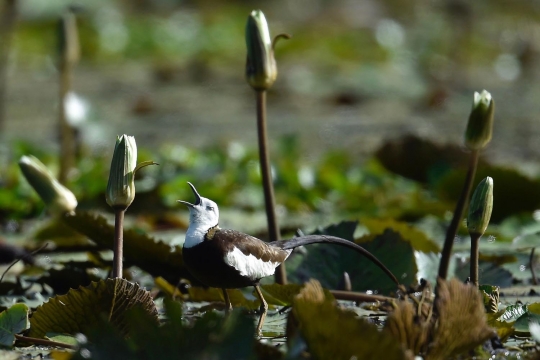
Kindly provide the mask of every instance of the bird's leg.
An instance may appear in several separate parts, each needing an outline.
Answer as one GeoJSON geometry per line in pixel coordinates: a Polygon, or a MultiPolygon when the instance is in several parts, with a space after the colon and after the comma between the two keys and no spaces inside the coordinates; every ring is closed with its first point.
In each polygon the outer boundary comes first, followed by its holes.
{"type": "Polygon", "coordinates": [[[264,298],[259,286],[258,285],[254,285],[254,287],[260,300],[261,300],[261,305],[260,310],[261,312],[257,328],[257,334],[258,336],[262,336],[262,327],[267,314],[268,309],[268,305],[264,298]]]}
{"type": "Polygon", "coordinates": [[[225,308],[226,313],[227,313],[231,312],[233,308],[231,302],[226,288],[222,288],[222,290],[225,302],[226,307],[225,308]]]}

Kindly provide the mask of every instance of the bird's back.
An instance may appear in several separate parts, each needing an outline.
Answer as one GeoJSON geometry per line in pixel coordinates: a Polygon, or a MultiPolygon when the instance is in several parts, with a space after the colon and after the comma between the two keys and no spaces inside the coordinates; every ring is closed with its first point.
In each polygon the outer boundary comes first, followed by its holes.
{"type": "Polygon", "coordinates": [[[184,261],[189,271],[199,280],[210,287],[238,288],[257,284],[261,278],[274,274],[275,268],[283,262],[289,255],[291,251],[272,246],[259,239],[243,233],[233,230],[215,228],[209,231],[204,241],[195,246],[183,249],[184,261]]]}

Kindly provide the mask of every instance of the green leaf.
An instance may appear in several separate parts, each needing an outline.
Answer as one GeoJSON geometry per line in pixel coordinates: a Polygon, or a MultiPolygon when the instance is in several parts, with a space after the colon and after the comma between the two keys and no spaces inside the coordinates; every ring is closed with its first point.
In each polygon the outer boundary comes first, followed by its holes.
{"type": "MultiPolygon", "coordinates": [[[[298,295],[304,286],[305,285],[293,284],[282,285],[278,284],[271,284],[267,285],[262,285],[261,290],[263,294],[265,299],[269,304],[281,306],[287,306],[292,304],[295,296],[298,295]]],[[[334,301],[334,297],[327,289],[323,289],[324,294],[326,299],[330,301],[334,301]]]]}
{"type": "Polygon", "coordinates": [[[526,311],[515,321],[514,326],[515,330],[518,335],[525,336],[530,336],[530,323],[540,323],[540,303],[535,303],[526,305],[526,311]]]}
{"type": "Polygon", "coordinates": [[[519,304],[511,305],[507,306],[504,312],[498,318],[499,321],[512,322],[516,321],[516,320],[527,312],[527,305],[522,304],[518,303],[519,304]]]}
{"type": "MultiPolygon", "coordinates": [[[[261,290],[265,299],[269,305],[286,306],[291,305],[294,298],[300,291],[304,285],[292,284],[283,285],[277,284],[269,284],[267,285],[261,285],[261,290]]],[[[188,290],[191,301],[220,302],[224,302],[223,294],[221,289],[213,288],[190,287],[188,290]]],[[[238,289],[227,289],[233,307],[244,307],[250,309],[258,309],[260,306],[260,302],[253,291],[254,300],[248,299],[242,291],[238,289]]],[[[330,300],[334,300],[333,296],[328,290],[324,289],[325,297],[330,300]]],[[[159,286],[163,287],[163,283],[159,286]]]]}
{"type": "MultiPolygon", "coordinates": [[[[213,302],[224,302],[223,294],[221,289],[213,288],[206,288],[191,286],[188,290],[190,300],[198,302],[202,301],[213,302]]],[[[239,306],[254,310],[260,308],[260,302],[258,299],[252,300],[247,300],[242,291],[238,289],[228,289],[227,291],[232,305],[235,307],[239,306]]]]}
{"type": "Polygon", "coordinates": [[[131,283],[124,279],[116,278],[94,282],[89,286],[70,290],[66,295],[62,295],[51,298],[48,302],[38,307],[30,320],[31,325],[30,332],[31,337],[44,338],[48,332],[61,333],[74,335],[78,333],[86,333],[90,328],[98,323],[103,316],[124,334],[130,333],[125,318],[125,313],[129,308],[140,307],[157,321],[157,310],[149,292],[140,288],[139,285],[131,283]]]}
{"type": "MultiPolygon", "coordinates": [[[[126,262],[130,263],[137,266],[156,277],[161,276],[171,283],[176,284],[180,278],[188,279],[194,284],[200,284],[188,271],[183,264],[182,251],[181,246],[172,246],[156,240],[148,236],[129,229],[124,229],[124,255],[126,262]]],[[[74,229],[85,235],[98,245],[112,250],[114,242],[114,226],[108,223],[106,219],[100,215],[83,212],[78,212],[67,215],[63,218],[66,223],[74,229]]]]}
{"type": "Polygon", "coordinates": [[[61,343],[62,343],[75,346],[79,345],[77,340],[74,336],[67,334],[58,333],[52,332],[47,332],[45,336],[47,339],[61,343]]]}
{"type": "Polygon", "coordinates": [[[514,327],[512,322],[503,321],[499,320],[500,316],[506,311],[502,310],[497,313],[490,313],[486,314],[488,321],[488,326],[495,329],[500,339],[504,342],[510,336],[514,333],[514,327]]]}
{"type": "MultiPolygon", "coordinates": [[[[395,290],[395,284],[376,265],[349,249],[328,244],[315,244],[305,247],[307,255],[295,254],[287,262],[288,275],[293,282],[303,283],[312,278],[318,279],[324,287],[329,289],[336,288],[340,282],[344,272],[349,274],[351,281],[352,289],[356,291],[363,291],[370,290],[387,293],[395,290]]],[[[403,240],[400,234],[388,229],[381,235],[368,235],[355,241],[375,256],[392,271],[403,284],[415,283],[417,270],[411,244],[403,240]]],[[[350,234],[350,224],[341,225],[330,227],[317,233],[343,237],[343,228],[347,226],[350,234]]]]}
{"type": "Polygon", "coordinates": [[[529,325],[534,322],[535,323],[540,323],[540,314],[538,314],[530,312],[527,312],[524,314],[516,320],[514,324],[515,333],[521,336],[530,336],[529,325]]]}
{"type": "MultiPolygon", "coordinates": [[[[491,166],[480,166],[477,171],[476,178],[481,179],[489,176],[493,178],[496,183],[493,196],[495,200],[491,219],[493,223],[499,222],[509,216],[524,212],[532,212],[540,207],[540,181],[536,179],[531,179],[515,170],[506,168],[491,166]]],[[[466,169],[461,169],[453,171],[445,176],[437,185],[437,192],[441,198],[450,200],[458,198],[466,173],[466,169]]]]}
{"type": "Polygon", "coordinates": [[[79,360],[88,359],[89,353],[92,360],[125,359],[137,360],[186,359],[255,359],[254,339],[255,329],[255,324],[252,317],[239,310],[234,311],[226,317],[217,312],[208,312],[199,318],[186,318],[182,316],[182,304],[166,298],[164,299],[165,313],[168,320],[161,325],[157,323],[153,317],[137,308],[130,310],[127,315],[126,320],[132,330],[128,338],[124,338],[119,335],[118,330],[106,323],[96,324],[88,334],[89,343],[82,345],[79,351],[73,356],[72,360],[79,360]]]}
{"type": "Polygon", "coordinates": [[[426,234],[405,222],[402,222],[391,219],[367,219],[362,219],[362,224],[366,226],[371,234],[376,234],[374,235],[382,234],[387,229],[391,229],[400,234],[402,238],[410,243],[414,250],[426,253],[432,252],[435,253],[439,253],[441,248],[432,240],[428,238],[426,234]]]}
{"type": "Polygon", "coordinates": [[[15,341],[15,335],[29,328],[28,313],[29,310],[26,304],[19,303],[12,306],[8,309],[0,313],[0,345],[5,346],[12,346],[15,341]]]}
{"type": "Polygon", "coordinates": [[[387,169],[402,176],[418,181],[427,183],[436,181],[453,168],[460,167],[465,167],[467,163],[467,157],[459,146],[453,145],[440,145],[428,140],[411,135],[408,135],[397,139],[388,141],[377,151],[376,156],[387,169]]]}

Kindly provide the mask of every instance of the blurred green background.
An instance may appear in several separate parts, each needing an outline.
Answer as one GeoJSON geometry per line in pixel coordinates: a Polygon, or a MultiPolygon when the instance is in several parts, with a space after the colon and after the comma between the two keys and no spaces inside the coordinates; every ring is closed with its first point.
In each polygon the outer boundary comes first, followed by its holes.
{"type": "Polygon", "coordinates": [[[539,112],[538,58],[540,1],[496,1],[422,0],[412,2],[395,0],[330,1],[318,0],[234,1],[115,1],[95,0],[90,2],[19,0],[15,27],[8,60],[5,116],[2,137],[4,141],[29,140],[54,148],[57,111],[56,26],[59,17],[69,5],[77,5],[82,58],[74,73],[73,89],[81,101],[74,111],[84,114],[85,122],[80,124],[82,138],[94,149],[111,149],[115,134],[134,134],[140,146],[154,149],[165,142],[199,148],[211,143],[236,141],[251,147],[256,146],[253,94],[243,79],[245,59],[244,24],[251,9],[260,8],[265,12],[273,35],[283,32],[293,35],[293,40],[280,42],[277,48],[279,76],[269,98],[269,128],[272,139],[284,134],[298,134],[302,147],[301,155],[310,158],[336,147],[361,157],[371,153],[386,139],[412,133],[441,141],[460,144],[472,100],[473,91],[490,90],[497,103],[494,140],[487,151],[489,157],[503,163],[534,162],[540,154],[536,142],[540,127],[536,117],[539,112]]]}

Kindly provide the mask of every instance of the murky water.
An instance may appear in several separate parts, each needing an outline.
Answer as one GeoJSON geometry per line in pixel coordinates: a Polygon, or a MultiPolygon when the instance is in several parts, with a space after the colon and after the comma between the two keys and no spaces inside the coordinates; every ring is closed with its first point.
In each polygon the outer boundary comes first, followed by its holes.
{"type": "MultiPolygon", "coordinates": [[[[196,82],[184,71],[171,82],[159,82],[152,75],[152,69],[141,64],[132,63],[109,67],[80,66],[75,72],[74,90],[90,104],[90,111],[81,131],[86,142],[94,148],[110,148],[116,134],[126,133],[135,135],[140,146],[152,149],[168,143],[200,148],[215,143],[237,141],[252,147],[256,147],[256,125],[254,115],[254,96],[239,74],[218,74],[196,82]]],[[[334,98],[340,94],[339,87],[329,87],[323,95],[294,92],[293,86],[283,79],[269,95],[269,135],[273,140],[284,134],[296,134],[300,137],[306,159],[330,149],[345,149],[360,156],[368,155],[386,139],[412,133],[445,142],[460,143],[470,109],[473,89],[450,93],[441,107],[432,110],[421,106],[422,96],[409,97],[405,94],[389,96],[368,97],[350,105],[338,105],[334,98]]],[[[513,164],[517,161],[536,162],[540,156],[540,148],[536,146],[540,125],[535,116],[540,112],[540,102],[535,100],[540,91],[538,85],[530,83],[526,88],[494,81],[490,85],[484,78],[476,89],[490,88],[496,101],[496,120],[493,140],[487,151],[488,155],[499,162],[513,164]]],[[[23,139],[38,142],[47,146],[54,146],[57,105],[56,76],[54,71],[14,69],[9,75],[7,106],[7,118],[4,135],[8,140],[23,139]]]]}

